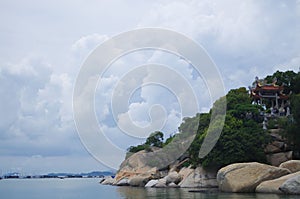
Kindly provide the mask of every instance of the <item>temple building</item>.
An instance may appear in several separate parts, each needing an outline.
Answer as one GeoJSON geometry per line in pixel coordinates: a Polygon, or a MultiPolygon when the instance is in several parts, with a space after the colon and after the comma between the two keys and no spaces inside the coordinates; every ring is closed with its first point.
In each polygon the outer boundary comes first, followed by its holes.
{"type": "Polygon", "coordinates": [[[284,89],[284,86],[282,86],[276,85],[277,80],[275,78],[272,83],[268,84],[265,80],[260,79],[256,76],[254,83],[249,87],[250,93],[250,95],[254,103],[264,106],[266,109],[270,109],[271,114],[288,115],[290,114],[289,101],[290,94],[288,95],[283,93],[284,89]]]}

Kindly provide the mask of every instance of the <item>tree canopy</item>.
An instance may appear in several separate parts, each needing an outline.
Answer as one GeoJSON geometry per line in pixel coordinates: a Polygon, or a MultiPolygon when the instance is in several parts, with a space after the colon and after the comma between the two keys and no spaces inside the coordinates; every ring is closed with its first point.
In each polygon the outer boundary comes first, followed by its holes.
{"type": "MultiPolygon", "coordinates": [[[[215,146],[208,155],[201,159],[198,157],[200,147],[204,140],[209,123],[210,114],[200,114],[199,126],[197,135],[194,141],[189,148],[190,162],[193,166],[197,166],[200,164],[205,167],[214,167],[218,168],[236,162],[244,162],[251,161],[266,162],[266,157],[264,153],[264,147],[268,142],[268,134],[261,128],[260,123],[262,122],[262,118],[260,115],[260,107],[256,105],[252,105],[246,88],[241,88],[230,90],[226,96],[227,104],[227,112],[225,120],[225,124],[220,137],[215,146]]],[[[219,101],[223,100],[223,97],[214,103],[214,106],[218,106],[219,101]]]]}

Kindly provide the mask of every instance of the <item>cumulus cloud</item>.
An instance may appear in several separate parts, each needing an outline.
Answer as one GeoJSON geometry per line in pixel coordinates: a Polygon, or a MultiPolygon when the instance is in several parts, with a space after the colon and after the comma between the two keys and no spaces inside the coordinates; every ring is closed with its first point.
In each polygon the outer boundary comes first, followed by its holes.
{"type": "MultiPolygon", "coordinates": [[[[232,0],[223,2],[215,1],[170,1],[157,2],[155,7],[140,21],[140,26],[158,26],[170,28],[188,35],[194,38],[207,49],[209,53],[219,67],[223,75],[225,81],[231,81],[226,77],[236,70],[245,70],[254,66],[262,68],[268,73],[273,72],[273,67],[279,63],[286,63],[290,60],[298,55],[299,47],[299,40],[297,35],[300,34],[300,27],[295,16],[299,16],[299,1],[280,1],[275,4],[269,1],[242,1],[232,0]]],[[[248,76],[245,80],[252,81],[253,77],[248,76]]],[[[229,84],[228,89],[234,84],[229,84]]],[[[282,70],[290,67],[282,67],[282,70]]]]}
{"type": "MultiPolygon", "coordinates": [[[[37,8],[44,10],[41,15],[29,13],[33,7],[29,4],[15,4],[4,3],[1,12],[3,23],[3,34],[0,63],[0,108],[2,112],[0,116],[0,163],[11,161],[21,165],[13,156],[31,157],[29,167],[37,169],[34,164],[43,165],[44,162],[59,161],[68,162],[67,157],[73,153],[87,155],[82,149],[74,127],[72,108],[72,98],[73,86],[80,66],[95,47],[108,39],[107,35],[114,34],[136,27],[156,27],[169,28],[187,35],[204,46],[219,68],[227,89],[250,85],[255,76],[264,76],[278,70],[298,70],[300,65],[299,46],[300,25],[298,21],[300,14],[300,1],[245,1],[231,0],[222,2],[203,0],[166,1],[136,3],[137,9],[122,3],[104,3],[88,4],[88,9],[82,9],[83,3],[63,3],[57,13],[63,18],[59,21],[50,19],[55,15],[43,15],[58,7],[49,1],[46,5],[37,4],[37,8]],[[47,60],[36,57],[24,56],[27,52],[46,55],[47,60]],[[19,16],[10,16],[14,7],[18,10],[19,16]],[[77,21],[76,26],[69,25],[67,29],[65,24],[72,24],[77,21]],[[20,12],[23,6],[27,12],[20,12]],[[62,8],[68,8],[68,13],[62,8]],[[113,9],[117,12],[108,12],[113,9]],[[56,156],[52,160],[50,156],[56,156]]],[[[215,80],[197,73],[189,63],[184,60],[166,52],[148,50],[141,52],[137,51],[124,56],[112,64],[105,74],[101,76],[95,95],[95,105],[87,105],[85,101],[80,102],[83,110],[88,106],[95,106],[99,126],[105,133],[106,138],[124,151],[128,146],[142,143],[144,139],[128,135],[119,128],[117,124],[133,124],[140,128],[151,124],[151,116],[149,112],[154,105],[159,104],[164,108],[166,115],[163,129],[167,134],[176,132],[182,118],[182,108],[191,110],[189,99],[182,90],[185,86],[178,83],[178,76],[161,70],[147,70],[138,72],[141,65],[154,63],[168,66],[189,83],[189,87],[194,90],[199,106],[197,111],[208,111],[213,101],[206,84],[215,80]],[[149,85],[145,83],[162,78],[164,85],[177,85],[176,95],[161,85],[149,85]],[[115,94],[119,96],[117,116],[113,114],[112,98],[117,85],[120,87],[115,94]],[[134,73],[128,80],[121,82],[130,73],[134,73]],[[182,107],[178,103],[178,96],[182,96],[182,107]],[[128,89],[140,85],[134,90],[128,89]]],[[[76,159],[95,165],[84,157],[71,157],[68,166],[74,163],[76,159]]],[[[114,157],[114,161],[117,165],[124,157],[114,157]]],[[[193,115],[194,111],[189,111],[187,115],[193,115]]],[[[11,168],[16,166],[6,164],[11,168]]],[[[96,73],[94,78],[100,77],[96,73]]]]}
{"type": "MultiPolygon", "coordinates": [[[[85,36],[83,36],[72,45],[71,49],[74,54],[75,57],[77,57],[77,59],[82,59],[86,58],[91,51],[98,45],[100,44],[109,38],[107,35],[102,35],[95,33],[94,34],[90,34],[85,36]]],[[[82,61],[84,60],[79,60],[82,61]]]]}
{"type": "Polygon", "coordinates": [[[209,92],[201,76],[195,72],[190,64],[179,57],[169,53],[153,50],[140,50],[122,57],[110,66],[106,72],[100,79],[96,92],[96,112],[100,127],[107,139],[102,142],[110,142],[116,147],[121,148],[124,152],[131,145],[141,144],[150,133],[156,130],[164,131],[166,139],[171,134],[176,133],[183,117],[192,116],[197,112],[203,110],[207,111],[210,106],[211,100],[209,96],[209,92]],[[192,103],[193,96],[199,104],[192,103]]]}
{"type": "Polygon", "coordinates": [[[1,82],[0,87],[1,97],[0,102],[1,109],[5,114],[1,114],[0,124],[1,134],[1,150],[5,152],[4,154],[19,155],[33,155],[37,154],[46,155],[61,155],[71,153],[72,150],[78,150],[73,144],[70,148],[63,144],[69,137],[71,143],[78,143],[78,140],[74,142],[74,135],[75,131],[73,123],[73,119],[71,110],[72,88],[71,81],[67,74],[56,74],[51,70],[51,66],[42,59],[29,57],[16,64],[9,64],[1,67],[0,80],[1,82]]]}

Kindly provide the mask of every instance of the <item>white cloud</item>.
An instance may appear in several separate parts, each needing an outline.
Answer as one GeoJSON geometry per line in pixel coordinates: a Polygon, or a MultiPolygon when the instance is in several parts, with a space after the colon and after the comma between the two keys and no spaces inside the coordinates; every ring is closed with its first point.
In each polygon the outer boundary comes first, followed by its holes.
{"type": "Polygon", "coordinates": [[[90,34],[82,37],[78,40],[72,45],[72,50],[75,54],[76,55],[80,55],[84,54],[86,57],[86,54],[84,53],[90,52],[97,46],[109,38],[107,35],[102,35],[95,33],[94,34],[90,34]]]}
{"type": "Polygon", "coordinates": [[[275,3],[268,1],[244,1],[233,0],[229,1],[167,1],[156,3],[156,7],[150,11],[148,15],[141,20],[140,26],[157,26],[169,28],[181,32],[197,39],[200,44],[204,45],[221,70],[226,69],[233,71],[241,68],[245,69],[254,65],[265,68],[272,73],[273,66],[279,63],[285,62],[296,56],[299,51],[299,42],[300,27],[295,16],[300,14],[298,10],[299,4],[294,1],[282,1],[275,3]]]}
{"type": "MultiPolygon", "coordinates": [[[[184,33],[204,46],[219,67],[227,89],[250,85],[256,75],[262,77],[275,71],[292,69],[298,71],[300,64],[299,52],[300,40],[300,28],[298,20],[300,15],[300,1],[254,1],[248,0],[241,2],[237,0],[222,1],[198,0],[166,1],[135,2],[135,6],[120,1],[98,2],[63,2],[57,11],[57,3],[45,2],[41,3],[35,2],[0,2],[1,30],[0,65],[0,111],[0,156],[11,155],[65,155],[66,162],[68,154],[83,153],[74,127],[72,115],[72,98],[73,86],[79,67],[91,51],[110,36],[132,28],[150,26],[168,28],[184,33]],[[41,53],[46,59],[40,59],[41,53]],[[35,10],[41,10],[41,12],[31,12],[35,10]],[[27,54],[39,56],[32,57],[27,54]]],[[[125,149],[130,145],[142,143],[142,139],[136,139],[125,134],[116,127],[119,117],[113,118],[110,98],[117,82],[130,72],[137,72],[137,66],[147,63],[156,63],[168,65],[183,78],[189,79],[190,86],[196,93],[200,111],[207,111],[211,105],[209,90],[206,88],[205,81],[182,60],[163,52],[154,51],[131,53],[115,62],[101,79],[96,92],[96,110],[98,119],[110,140],[115,142],[120,148],[125,149]]],[[[184,107],[179,107],[176,97],[169,91],[157,86],[142,86],[133,93],[130,100],[125,99],[126,107],[119,114],[120,118],[127,113],[130,117],[121,119],[124,124],[132,121],[140,127],[150,124],[149,111],[154,104],[160,104],[166,109],[166,121],[164,129],[167,133],[175,132],[182,116],[180,108],[191,108],[188,100],[182,102],[184,107]]],[[[176,85],[179,92],[176,96],[184,96],[177,77],[161,71],[149,70],[141,73],[137,73],[123,85],[120,95],[126,94],[126,88],[156,79],[168,80],[170,85],[176,85]]],[[[41,161],[36,161],[40,166],[47,157],[42,156],[41,161]]],[[[37,168],[32,163],[27,167],[37,168]]],[[[13,157],[2,160],[13,161],[13,157]]],[[[82,109],[87,106],[83,100],[82,109]]]]}
{"type": "Polygon", "coordinates": [[[277,64],[279,65],[274,66],[273,70],[275,71],[278,70],[284,70],[282,71],[288,70],[292,70],[296,72],[299,72],[300,70],[300,55],[297,56],[289,58],[291,59],[283,63],[277,64]]]}
{"type": "Polygon", "coordinates": [[[7,114],[1,114],[0,126],[1,134],[1,150],[8,154],[29,155],[33,153],[37,150],[42,154],[46,155],[53,154],[59,155],[69,153],[73,150],[78,150],[79,147],[73,144],[79,143],[76,137],[71,108],[72,102],[72,83],[70,77],[66,74],[56,74],[51,71],[50,66],[43,60],[32,58],[28,58],[18,63],[2,67],[0,75],[0,91],[2,95],[0,102],[1,110],[7,114]],[[70,146],[64,145],[65,142],[70,143],[70,146]]]}

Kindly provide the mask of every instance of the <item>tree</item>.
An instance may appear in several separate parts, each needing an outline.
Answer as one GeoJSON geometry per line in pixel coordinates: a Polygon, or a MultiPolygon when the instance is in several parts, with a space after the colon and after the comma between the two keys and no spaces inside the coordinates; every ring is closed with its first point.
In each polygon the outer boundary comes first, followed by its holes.
{"type": "Polygon", "coordinates": [[[249,96],[248,92],[245,87],[240,87],[242,88],[234,89],[230,90],[226,96],[227,106],[227,110],[230,110],[235,109],[235,106],[243,104],[251,104],[251,98],[249,96]]]}
{"type": "Polygon", "coordinates": [[[160,147],[160,149],[163,145],[163,133],[159,131],[155,131],[157,132],[152,133],[147,139],[145,143],[147,145],[151,146],[160,147]]]}
{"type": "Polygon", "coordinates": [[[297,95],[293,95],[291,99],[291,109],[293,114],[292,116],[292,120],[289,120],[288,124],[285,131],[285,135],[289,142],[294,153],[293,154],[294,158],[299,159],[300,157],[300,134],[299,130],[300,126],[300,111],[299,113],[300,107],[300,94],[295,94],[297,95]]]}
{"type": "Polygon", "coordinates": [[[268,141],[268,137],[267,135],[258,124],[258,123],[253,120],[242,120],[235,117],[230,114],[226,115],[225,125],[223,129],[222,134],[214,148],[207,156],[200,160],[203,167],[213,167],[220,168],[226,165],[237,162],[247,162],[251,161],[266,162],[266,157],[264,153],[264,146],[268,141]]]}
{"type": "Polygon", "coordinates": [[[271,75],[268,76],[264,79],[267,80],[267,83],[272,83],[276,77],[277,82],[275,83],[280,86],[284,86],[284,93],[287,94],[293,89],[291,85],[292,85],[295,78],[297,74],[293,71],[288,71],[284,72],[280,71],[277,71],[271,75]]]}
{"type": "Polygon", "coordinates": [[[235,162],[244,162],[251,161],[266,162],[266,157],[264,151],[264,146],[269,142],[269,135],[261,128],[260,124],[262,120],[260,113],[261,106],[251,104],[250,96],[245,88],[236,89],[230,90],[227,95],[221,98],[214,103],[214,108],[218,109],[220,103],[224,102],[226,96],[227,104],[227,112],[224,127],[221,135],[215,146],[209,154],[203,158],[199,160],[199,151],[206,135],[210,120],[211,114],[203,114],[199,117],[195,117],[185,121],[184,126],[192,126],[188,122],[197,123],[193,120],[198,119],[199,123],[197,126],[198,130],[195,139],[188,150],[190,158],[190,163],[195,167],[200,164],[204,167],[215,167],[219,168],[235,162]]]}
{"type": "Polygon", "coordinates": [[[295,94],[299,94],[300,92],[300,72],[299,73],[298,72],[292,80],[291,83],[291,91],[295,94]]]}
{"type": "Polygon", "coordinates": [[[159,131],[157,131],[153,133],[147,138],[145,143],[140,145],[135,146],[131,146],[126,150],[131,153],[135,153],[143,150],[150,151],[151,151],[151,146],[162,148],[163,144],[163,133],[159,131]]]}

